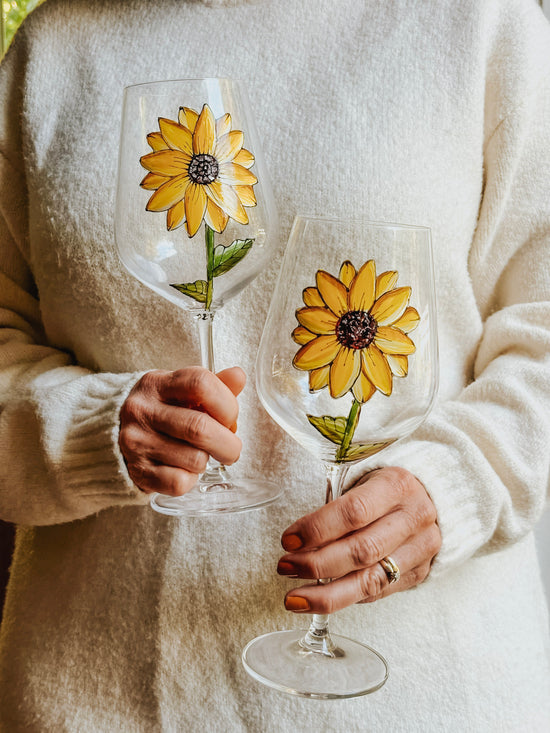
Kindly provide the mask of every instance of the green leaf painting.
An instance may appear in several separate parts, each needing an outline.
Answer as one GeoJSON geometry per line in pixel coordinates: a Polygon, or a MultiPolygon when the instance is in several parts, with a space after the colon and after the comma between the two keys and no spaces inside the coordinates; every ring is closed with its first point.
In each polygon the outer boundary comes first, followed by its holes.
{"type": "Polygon", "coordinates": [[[347,419],[344,417],[340,417],[322,416],[318,417],[310,415],[307,415],[309,422],[325,437],[332,442],[341,445],[344,435],[347,419]]]}
{"type": "MultiPolygon", "coordinates": [[[[342,417],[334,417],[326,415],[320,416],[307,415],[308,420],[312,426],[316,428],[322,435],[333,443],[342,446],[346,433],[346,427],[348,422],[348,418],[342,417]]],[[[376,443],[355,443],[350,445],[343,451],[343,455],[339,455],[339,461],[356,461],[366,458],[375,454],[387,446],[389,441],[376,443]]]]}
{"type": "Polygon", "coordinates": [[[203,303],[206,301],[207,289],[207,282],[204,280],[198,280],[192,283],[180,284],[171,284],[171,286],[183,294],[192,298],[199,302],[203,303]]]}
{"type": "Polygon", "coordinates": [[[216,277],[230,270],[241,260],[245,257],[254,243],[254,239],[236,239],[228,247],[221,244],[215,247],[214,251],[213,270],[212,275],[216,277]]]}

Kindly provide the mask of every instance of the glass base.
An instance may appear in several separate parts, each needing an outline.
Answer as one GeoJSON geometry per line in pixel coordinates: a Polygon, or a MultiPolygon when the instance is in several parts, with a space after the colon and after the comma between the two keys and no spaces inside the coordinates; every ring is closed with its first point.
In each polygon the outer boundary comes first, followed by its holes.
{"type": "Polygon", "coordinates": [[[273,482],[255,479],[233,479],[215,483],[203,484],[199,482],[192,490],[181,496],[177,497],[166,496],[158,493],[153,495],[150,503],[152,508],[159,513],[172,516],[199,516],[241,512],[266,506],[274,502],[282,493],[281,487],[273,482]]]}
{"type": "Polygon", "coordinates": [[[309,651],[300,644],[307,632],[303,630],[289,630],[265,634],[251,641],[244,649],[242,659],[246,671],[256,680],[272,688],[288,694],[315,699],[339,699],[357,697],[371,693],[383,686],[388,677],[388,666],[382,656],[368,646],[339,635],[330,635],[336,646],[331,652],[309,651]]]}

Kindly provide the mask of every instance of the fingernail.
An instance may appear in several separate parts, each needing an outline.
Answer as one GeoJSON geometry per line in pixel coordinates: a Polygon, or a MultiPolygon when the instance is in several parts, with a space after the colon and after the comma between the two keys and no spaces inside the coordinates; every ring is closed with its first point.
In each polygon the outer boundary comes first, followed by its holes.
{"type": "Polygon", "coordinates": [[[290,611],[303,612],[308,611],[310,608],[309,602],[305,598],[297,596],[288,596],[285,600],[285,608],[290,611]]]}
{"type": "Polygon", "coordinates": [[[291,552],[299,549],[303,546],[303,542],[300,536],[296,534],[289,534],[282,537],[282,545],[284,549],[291,552]]]}
{"type": "Polygon", "coordinates": [[[295,566],[291,562],[280,560],[277,567],[277,571],[280,575],[298,577],[297,575],[295,566]]]}
{"type": "Polygon", "coordinates": [[[234,422],[230,427],[231,432],[236,433],[237,431],[237,422],[234,422]]]}

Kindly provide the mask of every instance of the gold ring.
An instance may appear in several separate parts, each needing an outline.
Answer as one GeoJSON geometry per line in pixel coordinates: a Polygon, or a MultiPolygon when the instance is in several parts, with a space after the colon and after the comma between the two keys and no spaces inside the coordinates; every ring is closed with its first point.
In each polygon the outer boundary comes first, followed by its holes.
{"type": "Polygon", "coordinates": [[[400,577],[400,571],[398,566],[394,560],[390,556],[386,556],[386,557],[380,560],[379,562],[386,574],[390,585],[391,584],[399,581],[400,577]]]}

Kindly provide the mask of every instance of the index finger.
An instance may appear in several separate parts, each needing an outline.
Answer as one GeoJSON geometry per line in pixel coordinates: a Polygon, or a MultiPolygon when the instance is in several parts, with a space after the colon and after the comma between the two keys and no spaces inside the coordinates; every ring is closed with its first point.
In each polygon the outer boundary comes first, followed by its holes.
{"type": "Polygon", "coordinates": [[[310,549],[323,546],[351,532],[365,527],[397,509],[399,505],[399,495],[387,476],[374,474],[364,483],[350,490],[340,497],[298,520],[285,530],[282,537],[282,546],[288,552],[294,552],[301,549],[310,549]]]}
{"type": "Polygon", "coordinates": [[[239,409],[237,400],[231,389],[215,374],[201,367],[189,367],[171,373],[163,384],[159,392],[160,399],[164,402],[205,412],[224,426],[229,428],[234,425],[237,419],[239,409]]]}

